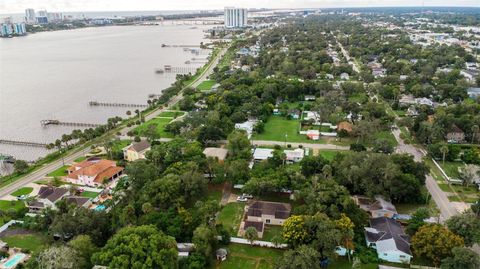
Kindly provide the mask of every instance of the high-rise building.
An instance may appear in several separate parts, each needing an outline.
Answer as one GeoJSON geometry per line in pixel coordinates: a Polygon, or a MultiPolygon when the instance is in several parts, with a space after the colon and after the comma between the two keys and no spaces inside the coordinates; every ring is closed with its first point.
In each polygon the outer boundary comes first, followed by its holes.
{"type": "Polygon", "coordinates": [[[25,23],[15,23],[12,25],[14,34],[19,35],[25,35],[26,33],[26,28],[25,23]]]}
{"type": "Polygon", "coordinates": [[[28,23],[35,23],[36,20],[35,19],[36,15],[35,17],[35,10],[30,8],[25,10],[25,21],[28,23]]]}
{"type": "Polygon", "coordinates": [[[224,24],[226,28],[242,28],[247,26],[247,18],[248,14],[247,9],[243,8],[227,7],[225,7],[224,16],[224,24]]]}
{"type": "Polygon", "coordinates": [[[13,33],[12,29],[11,24],[0,24],[0,36],[5,37],[11,36],[13,33]]]}
{"type": "Polygon", "coordinates": [[[37,12],[36,17],[36,23],[41,24],[47,24],[49,20],[48,19],[48,14],[46,10],[41,10],[37,12]]]}

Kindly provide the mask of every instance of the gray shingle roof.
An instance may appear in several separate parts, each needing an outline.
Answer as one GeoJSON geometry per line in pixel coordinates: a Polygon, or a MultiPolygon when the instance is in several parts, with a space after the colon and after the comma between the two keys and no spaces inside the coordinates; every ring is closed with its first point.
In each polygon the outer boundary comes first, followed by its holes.
{"type": "Polygon", "coordinates": [[[397,249],[407,254],[411,255],[409,239],[408,235],[405,234],[400,224],[396,221],[392,219],[385,217],[379,217],[370,219],[370,227],[375,229],[378,233],[373,232],[365,231],[365,234],[369,242],[376,242],[391,239],[393,239],[395,243],[397,249]]]}

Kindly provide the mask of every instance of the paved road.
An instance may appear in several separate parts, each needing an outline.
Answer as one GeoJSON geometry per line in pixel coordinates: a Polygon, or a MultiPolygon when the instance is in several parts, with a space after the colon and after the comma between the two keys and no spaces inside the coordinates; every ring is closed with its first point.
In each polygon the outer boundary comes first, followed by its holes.
{"type": "MultiPolygon", "coordinates": [[[[8,195],[18,189],[23,187],[28,184],[41,179],[45,177],[49,173],[63,166],[64,164],[71,163],[76,159],[85,155],[86,150],[82,150],[71,154],[65,157],[64,156],[64,161],[60,160],[55,161],[51,163],[45,165],[41,168],[33,172],[28,174],[12,183],[0,189],[0,197],[8,195]]],[[[201,82],[207,79],[209,75],[213,72],[213,68],[217,65],[221,58],[226,52],[227,48],[225,48],[220,51],[216,57],[211,63],[204,71],[190,86],[194,87],[198,86],[201,82]]],[[[147,115],[145,118],[147,120],[154,118],[169,107],[175,104],[182,99],[182,92],[172,98],[163,109],[158,109],[147,115]]],[[[133,126],[131,127],[126,127],[119,131],[123,134],[134,128],[133,126]]]]}
{"type": "MultiPolygon", "coordinates": [[[[440,210],[441,216],[441,222],[442,222],[455,215],[460,213],[454,203],[450,202],[446,193],[442,191],[433,177],[429,173],[426,176],[426,187],[437,206],[440,210]]],[[[400,137],[400,130],[396,127],[392,132],[398,142],[398,145],[396,149],[396,153],[407,153],[414,156],[415,161],[420,162],[424,156],[426,156],[425,152],[412,145],[403,143],[405,142],[400,137]]],[[[467,206],[465,205],[459,205],[462,206],[467,206]]]]}
{"type": "Polygon", "coordinates": [[[353,61],[348,52],[348,51],[345,50],[342,44],[338,41],[336,36],[334,34],[335,40],[339,46],[348,63],[352,66],[352,69],[357,73],[361,72],[360,71],[359,67],[357,65],[354,60],[353,61]]]}

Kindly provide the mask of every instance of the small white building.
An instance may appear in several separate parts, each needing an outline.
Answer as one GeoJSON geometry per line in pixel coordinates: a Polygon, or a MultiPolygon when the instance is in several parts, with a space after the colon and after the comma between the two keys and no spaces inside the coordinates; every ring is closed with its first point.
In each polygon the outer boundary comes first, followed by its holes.
{"type": "Polygon", "coordinates": [[[349,74],[347,73],[341,73],[340,75],[340,79],[343,80],[349,80],[349,74]]]}
{"type": "Polygon", "coordinates": [[[286,156],[286,162],[289,163],[293,163],[300,162],[303,158],[305,154],[304,150],[300,148],[296,148],[298,149],[290,150],[284,150],[284,152],[286,156]]]}
{"type": "Polygon", "coordinates": [[[313,95],[305,95],[304,98],[305,101],[315,101],[316,99],[317,98],[313,95]]]}
{"type": "Polygon", "coordinates": [[[242,130],[243,130],[246,132],[249,139],[251,138],[253,131],[254,128],[257,122],[257,120],[248,120],[248,121],[241,123],[236,123],[235,125],[235,129],[242,130]]]}
{"type": "Polygon", "coordinates": [[[257,162],[266,160],[269,158],[273,157],[273,149],[263,148],[255,148],[253,152],[253,160],[257,162]]]}

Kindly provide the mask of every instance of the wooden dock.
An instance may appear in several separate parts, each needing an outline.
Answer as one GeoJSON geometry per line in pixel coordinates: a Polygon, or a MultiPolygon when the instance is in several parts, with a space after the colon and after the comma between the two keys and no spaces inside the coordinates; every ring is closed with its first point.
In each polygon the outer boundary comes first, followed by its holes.
{"type": "Polygon", "coordinates": [[[36,142],[22,141],[10,140],[0,139],[0,144],[14,145],[18,146],[37,147],[46,148],[47,144],[43,143],[36,142]]]}
{"type": "Polygon", "coordinates": [[[101,126],[101,124],[87,123],[68,122],[64,122],[57,120],[41,120],[40,122],[42,126],[55,125],[69,126],[78,127],[89,127],[94,128],[100,126],[101,126]]]}
{"type": "Polygon", "coordinates": [[[91,106],[102,106],[119,107],[134,107],[139,108],[148,107],[148,105],[141,104],[137,104],[119,103],[110,103],[104,102],[90,101],[89,104],[91,106]]]}
{"type": "Polygon", "coordinates": [[[178,67],[167,65],[164,66],[164,71],[167,73],[174,73],[185,74],[192,73],[192,74],[196,73],[196,72],[198,68],[194,67],[178,67]]]}

